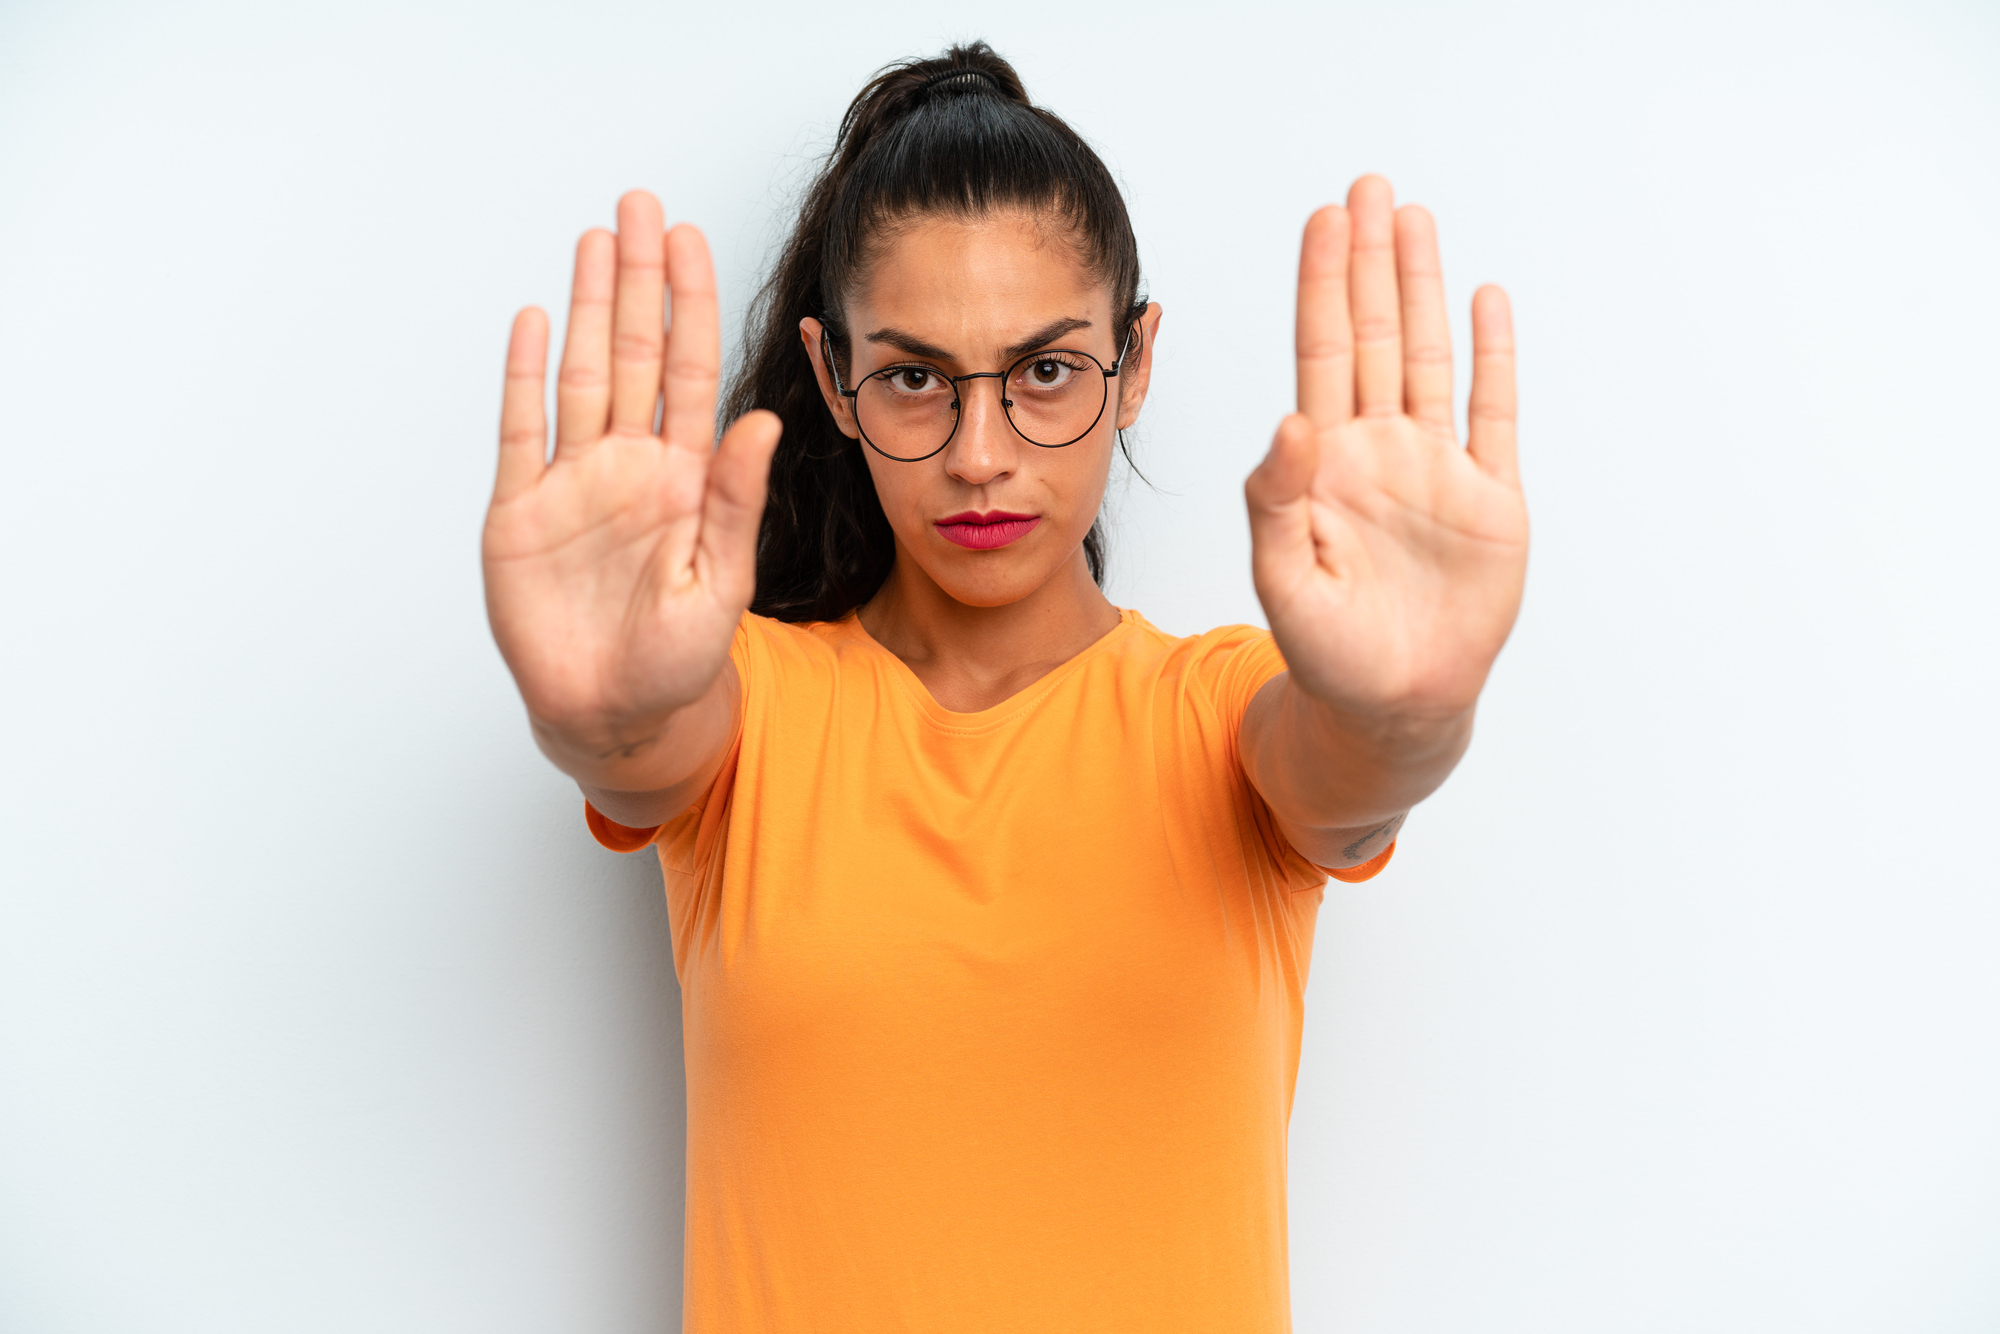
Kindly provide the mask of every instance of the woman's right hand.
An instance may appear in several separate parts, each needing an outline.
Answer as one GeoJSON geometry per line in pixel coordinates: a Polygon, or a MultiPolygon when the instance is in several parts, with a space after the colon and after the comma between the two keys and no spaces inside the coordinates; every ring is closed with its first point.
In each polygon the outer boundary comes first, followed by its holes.
{"type": "MultiPolygon", "coordinates": [[[[781,425],[768,411],[745,414],[714,444],[720,357],[716,285],[704,238],[686,223],[664,233],[660,204],[636,190],[619,201],[617,235],[593,229],[578,243],[568,331],[558,380],[555,450],[548,461],[544,388],[549,322],[541,309],[525,309],[515,318],[508,354],[497,479],[481,543],[490,624],[545,752],[587,785],[638,791],[679,783],[711,757],[656,743],[683,728],[676,715],[734,710],[724,678],[731,638],[754,592],[755,552],[768,472],[781,425]],[[666,331],[666,290],[672,293],[672,328],[666,331]]],[[[716,719],[688,738],[696,751],[711,750],[716,719]]]]}

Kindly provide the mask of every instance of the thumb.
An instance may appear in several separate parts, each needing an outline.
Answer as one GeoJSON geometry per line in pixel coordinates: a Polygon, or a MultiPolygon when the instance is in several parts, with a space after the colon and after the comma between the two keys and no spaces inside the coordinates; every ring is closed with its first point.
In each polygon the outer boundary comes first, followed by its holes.
{"type": "Polygon", "coordinates": [[[1294,413],[1281,422],[1269,452],[1245,483],[1245,496],[1249,514],[1255,566],[1261,581],[1266,561],[1297,551],[1312,557],[1309,488],[1318,463],[1318,441],[1307,417],[1294,413]]]}
{"type": "Polygon", "coordinates": [[[738,419],[725,431],[708,470],[696,559],[698,576],[729,601],[747,606],[755,590],[756,545],[766,496],[771,461],[782,432],[781,420],[772,412],[757,409],[738,419]]]}

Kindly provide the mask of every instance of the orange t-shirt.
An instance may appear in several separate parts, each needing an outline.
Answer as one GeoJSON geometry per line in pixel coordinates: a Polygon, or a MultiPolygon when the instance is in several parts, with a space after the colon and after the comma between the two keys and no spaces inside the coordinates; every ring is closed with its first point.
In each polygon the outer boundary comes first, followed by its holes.
{"type": "MultiPolygon", "coordinates": [[[[1238,727],[1256,689],[1285,667],[1269,633],[1241,626],[1176,640],[1127,610],[1113,632],[1018,694],[981,713],[950,713],[854,619],[796,626],[746,615],[730,650],[744,687],[742,725],[731,755],[705,800],[657,831],[624,829],[588,811],[599,840],[621,851],[656,844],[665,874],[684,1017],[687,1101],[685,1328],[690,1334],[1222,1333],[1289,1329],[1285,1147],[1314,922],[1326,874],[1286,845],[1238,763],[1238,727]]],[[[1340,877],[1366,879],[1387,854],[1340,877]]]]}

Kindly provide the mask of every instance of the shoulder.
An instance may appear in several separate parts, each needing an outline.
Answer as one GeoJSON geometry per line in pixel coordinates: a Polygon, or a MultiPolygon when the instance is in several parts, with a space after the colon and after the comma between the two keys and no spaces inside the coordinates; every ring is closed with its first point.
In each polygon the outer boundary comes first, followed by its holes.
{"type": "Polygon", "coordinates": [[[1175,636],[1157,628],[1136,611],[1125,611],[1132,631],[1129,640],[1134,656],[1149,660],[1163,676],[1181,679],[1208,692],[1240,679],[1251,682],[1251,689],[1287,669],[1270,631],[1248,624],[1225,625],[1192,636],[1175,636]]]}
{"type": "Polygon", "coordinates": [[[780,658],[792,657],[809,660],[831,660],[839,657],[856,639],[856,621],[852,616],[837,622],[786,622],[746,611],[740,619],[732,646],[732,652],[745,650],[780,658]]]}
{"type": "Polygon", "coordinates": [[[786,622],[747,612],[740,619],[729,652],[748,694],[771,689],[787,690],[810,689],[813,682],[828,682],[866,657],[864,636],[852,615],[839,622],[786,622]]]}
{"type": "Polygon", "coordinates": [[[1270,641],[1272,636],[1268,630],[1250,624],[1229,624],[1193,635],[1177,636],[1154,625],[1136,610],[1122,609],[1121,615],[1133,632],[1133,640],[1165,655],[1175,654],[1194,657],[1229,653],[1245,646],[1270,641]]]}

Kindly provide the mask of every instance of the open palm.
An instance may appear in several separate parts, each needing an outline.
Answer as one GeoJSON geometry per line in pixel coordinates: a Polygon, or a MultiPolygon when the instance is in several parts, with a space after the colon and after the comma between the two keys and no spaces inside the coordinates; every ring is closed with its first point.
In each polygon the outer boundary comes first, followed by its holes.
{"type": "Polygon", "coordinates": [[[619,202],[617,235],[592,230],[578,244],[570,318],[558,383],[555,451],[549,461],[543,392],[549,327],[541,310],[527,309],[516,318],[509,349],[498,474],[482,541],[488,610],[494,634],[534,720],[567,732],[616,744],[702,697],[718,679],[736,626],[753,593],[755,547],[769,460],[780,430],[775,416],[755,412],[738,421],[715,448],[715,416],[720,360],[716,288],[701,233],[685,224],[665,233],[659,203],[638,191],[619,202]],[[666,328],[666,293],[672,291],[672,329],[666,328]]]}
{"type": "Polygon", "coordinates": [[[1302,246],[1297,317],[1298,414],[1285,419],[1270,454],[1248,481],[1255,587],[1296,684],[1321,702],[1363,715],[1454,716],[1472,705],[1516,618],[1524,582],[1528,527],[1515,457],[1513,344],[1507,299],[1497,287],[1480,288],[1473,302],[1474,357],[1467,447],[1462,448],[1454,425],[1451,354],[1434,226],[1419,207],[1394,210],[1388,182],[1365,176],[1351,190],[1347,207],[1329,206],[1310,219],[1302,246]]]}

